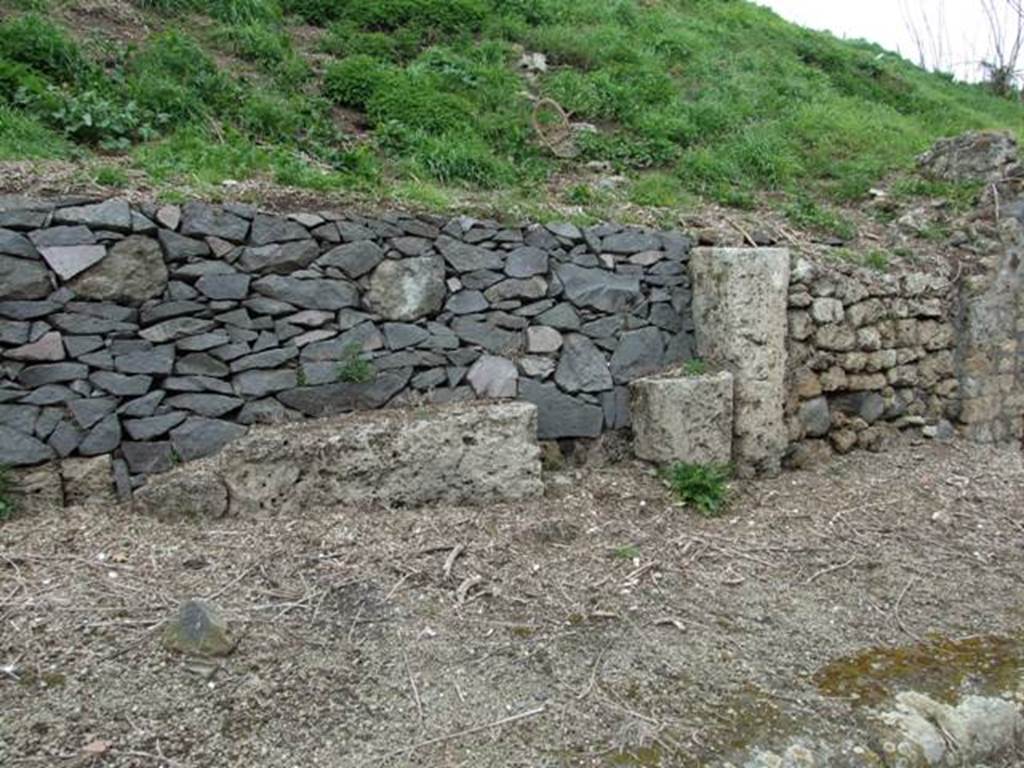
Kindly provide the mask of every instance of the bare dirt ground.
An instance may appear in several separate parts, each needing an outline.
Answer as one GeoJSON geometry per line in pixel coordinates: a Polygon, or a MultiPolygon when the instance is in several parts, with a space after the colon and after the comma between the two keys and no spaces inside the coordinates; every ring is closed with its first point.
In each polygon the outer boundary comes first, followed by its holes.
{"type": "Polygon", "coordinates": [[[708,765],[742,757],[752,746],[784,746],[801,734],[840,738],[854,733],[871,708],[906,687],[951,699],[969,691],[1012,691],[1024,670],[1024,467],[1020,452],[972,446],[905,443],[887,455],[855,454],[818,469],[737,486],[728,516],[709,521],[676,506],[661,484],[638,464],[552,475],[541,501],[477,509],[309,509],[307,517],[159,523],[122,509],[78,510],[14,519],[0,527],[0,762],[10,766],[507,766],[708,765]],[[208,666],[177,656],[160,646],[160,622],[190,596],[205,596],[221,606],[241,637],[234,655],[208,666]]]}

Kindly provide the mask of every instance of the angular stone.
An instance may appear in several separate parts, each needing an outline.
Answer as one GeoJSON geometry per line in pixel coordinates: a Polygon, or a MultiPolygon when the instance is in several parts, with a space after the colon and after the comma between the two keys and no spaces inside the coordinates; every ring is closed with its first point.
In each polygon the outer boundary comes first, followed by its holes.
{"type": "Polygon", "coordinates": [[[296,347],[285,347],[257,353],[239,358],[229,365],[233,373],[260,368],[267,369],[276,368],[297,357],[299,353],[296,347]]]}
{"type": "Polygon", "coordinates": [[[586,269],[570,264],[565,264],[557,267],[557,274],[564,288],[566,297],[578,307],[590,307],[604,312],[615,313],[628,311],[642,301],[639,280],[634,277],[621,276],[601,269],[586,269]]]}
{"type": "Polygon", "coordinates": [[[141,337],[151,342],[158,344],[179,340],[187,337],[204,333],[214,328],[215,324],[213,320],[191,317],[178,317],[144,329],[138,333],[141,337]]]}
{"type": "Polygon", "coordinates": [[[613,389],[613,380],[607,362],[603,354],[587,337],[577,334],[571,334],[565,337],[563,348],[555,374],[555,380],[561,388],[571,393],[578,392],[598,392],[613,389]]]}
{"type": "Polygon", "coordinates": [[[181,376],[200,376],[223,377],[227,376],[230,370],[227,364],[209,354],[203,353],[192,353],[179,358],[174,365],[174,372],[181,376]]]}
{"type": "Polygon", "coordinates": [[[601,434],[604,421],[604,414],[601,407],[583,402],[562,392],[553,384],[542,384],[529,379],[521,379],[519,383],[519,397],[536,405],[538,410],[537,421],[537,439],[548,440],[567,438],[594,438],[601,434]]]}
{"type": "Polygon", "coordinates": [[[0,301],[0,316],[16,320],[32,320],[44,317],[60,309],[62,305],[55,301],[0,301]]]}
{"type": "Polygon", "coordinates": [[[143,307],[140,313],[140,321],[142,325],[151,325],[161,321],[186,315],[208,315],[206,304],[197,301],[187,300],[176,300],[143,307]]]}
{"type": "Polygon", "coordinates": [[[639,458],[661,464],[681,463],[707,465],[726,465],[732,460],[733,377],[728,372],[698,376],[663,376],[639,379],[631,385],[631,410],[635,452],[639,458]]]}
{"type": "Polygon", "coordinates": [[[542,298],[548,294],[548,284],[544,277],[535,277],[521,280],[513,279],[504,280],[488,288],[484,293],[485,298],[492,303],[498,303],[512,299],[522,299],[533,300],[542,298]]]}
{"type": "Polygon", "coordinates": [[[431,390],[445,383],[448,377],[444,368],[432,368],[413,377],[411,384],[416,390],[431,390]]]}
{"type": "Polygon", "coordinates": [[[18,381],[27,387],[38,387],[48,384],[59,383],[80,380],[88,376],[89,372],[88,366],[78,363],[63,362],[65,363],[53,363],[36,365],[25,368],[18,374],[18,381]]]}
{"type": "Polygon", "coordinates": [[[335,315],[329,312],[314,310],[306,310],[289,316],[283,319],[284,322],[295,325],[306,327],[318,328],[334,319],[335,315]]]}
{"type": "Polygon", "coordinates": [[[519,368],[523,375],[532,379],[545,380],[551,377],[554,373],[556,365],[556,361],[548,357],[525,356],[518,359],[518,364],[519,368]]]}
{"type": "Polygon", "coordinates": [[[120,443],[122,434],[120,421],[116,414],[110,414],[102,419],[89,430],[79,446],[78,451],[82,456],[92,456],[112,452],[120,443]]]}
{"type": "Polygon", "coordinates": [[[215,378],[203,376],[187,376],[185,377],[169,377],[163,380],[163,386],[167,391],[176,392],[211,392],[228,395],[234,395],[234,390],[230,382],[215,378]]]}
{"type": "Polygon", "coordinates": [[[145,475],[157,474],[171,470],[174,465],[173,451],[170,442],[133,442],[127,441],[120,446],[131,473],[145,475]]]}
{"type": "Polygon", "coordinates": [[[515,364],[510,359],[489,355],[483,355],[477,360],[469,371],[467,378],[478,397],[487,398],[513,398],[517,395],[518,371],[515,364]]]}
{"type": "Polygon", "coordinates": [[[231,441],[245,434],[247,430],[244,426],[229,422],[198,417],[191,417],[171,432],[171,443],[178,455],[184,460],[189,461],[214,454],[231,441]]]}
{"type": "Polygon", "coordinates": [[[219,418],[243,406],[244,400],[235,397],[217,394],[186,393],[177,395],[167,398],[166,405],[171,408],[186,410],[208,418],[219,418]]]}
{"type": "Polygon", "coordinates": [[[286,274],[306,268],[319,257],[319,247],[315,240],[310,239],[287,243],[245,248],[239,262],[242,268],[249,272],[258,272],[266,274],[286,274]]]}
{"type": "Polygon", "coordinates": [[[522,333],[504,330],[486,322],[482,322],[469,318],[455,318],[452,324],[452,331],[465,343],[478,346],[495,355],[514,355],[521,351],[524,341],[522,333]]]}
{"type": "Polygon", "coordinates": [[[21,345],[27,343],[29,339],[30,324],[25,322],[7,321],[0,321],[0,343],[21,345]]]}
{"type": "Polygon", "coordinates": [[[77,424],[83,429],[90,429],[103,418],[114,412],[117,406],[117,400],[109,397],[95,397],[76,400],[68,403],[68,407],[77,424]]]}
{"type": "Polygon", "coordinates": [[[253,245],[260,246],[276,243],[309,239],[311,235],[306,228],[299,223],[282,217],[261,214],[257,214],[252,221],[252,227],[249,240],[253,245]]]}
{"type": "Polygon", "coordinates": [[[186,261],[191,258],[199,258],[209,256],[211,251],[205,242],[181,235],[165,229],[158,232],[157,237],[165,255],[167,261],[173,262],[186,261]]]}
{"type": "Polygon", "coordinates": [[[91,230],[83,226],[57,226],[31,232],[28,237],[36,248],[60,246],[93,245],[97,243],[96,237],[91,230]]]}
{"type": "Polygon", "coordinates": [[[451,295],[444,307],[445,311],[450,312],[456,315],[463,315],[481,312],[489,308],[489,304],[481,291],[469,290],[462,290],[451,295]]]}
{"type": "Polygon", "coordinates": [[[369,410],[380,408],[408,384],[411,374],[410,368],[379,372],[372,381],[361,383],[340,382],[316,386],[302,387],[282,392],[276,396],[283,404],[300,412],[307,416],[318,417],[342,413],[354,410],[369,410]]]}
{"type": "Polygon", "coordinates": [[[32,434],[35,428],[36,421],[40,414],[40,410],[37,406],[27,405],[14,405],[6,404],[0,406],[0,425],[28,434],[32,434]]]}
{"type": "Polygon", "coordinates": [[[556,352],[561,348],[563,341],[562,336],[556,329],[546,326],[533,326],[526,329],[526,350],[531,354],[551,354],[556,352]]]}
{"type": "Polygon", "coordinates": [[[446,292],[444,265],[438,257],[420,257],[385,261],[376,268],[370,278],[366,304],[372,311],[389,320],[411,321],[439,312],[443,305],[446,292]]]}
{"type": "Polygon", "coordinates": [[[886,409],[884,398],[878,392],[864,391],[836,396],[829,400],[828,405],[841,413],[863,419],[868,425],[873,424],[881,418],[886,409]]]}
{"type": "Polygon", "coordinates": [[[297,371],[293,369],[285,370],[251,370],[243,372],[233,377],[232,382],[234,390],[239,396],[249,398],[260,398],[294,388],[298,383],[297,371]]]}
{"type": "Polygon", "coordinates": [[[54,331],[43,334],[37,341],[7,350],[2,354],[6,357],[15,360],[31,362],[47,361],[52,362],[64,360],[65,352],[61,333],[54,331]]]}
{"type": "Polygon", "coordinates": [[[203,352],[229,343],[231,338],[224,333],[217,331],[215,332],[205,333],[194,336],[189,336],[178,340],[175,344],[178,350],[189,352],[203,352]]]}
{"type": "Polygon", "coordinates": [[[663,367],[665,352],[661,333],[655,328],[649,327],[624,333],[620,338],[611,359],[610,367],[613,378],[618,384],[626,384],[638,378],[652,374],[663,367]]]}
{"type": "Polygon", "coordinates": [[[537,275],[545,274],[548,270],[548,253],[538,248],[529,246],[516,249],[507,255],[505,266],[505,273],[513,278],[527,278],[537,275]]]}
{"type": "Polygon", "coordinates": [[[76,336],[70,335],[63,337],[63,342],[68,355],[72,357],[77,357],[104,348],[104,341],[101,336],[76,336]]]}
{"type": "Polygon", "coordinates": [[[27,395],[20,399],[20,403],[45,406],[68,402],[81,396],[74,392],[69,388],[62,385],[54,384],[35,388],[27,395]]]}
{"type": "Polygon", "coordinates": [[[630,391],[627,387],[617,386],[614,390],[602,393],[600,397],[605,419],[605,429],[610,430],[626,429],[632,426],[631,401],[630,391]]]}
{"type": "Polygon", "coordinates": [[[288,303],[260,296],[254,296],[247,299],[242,305],[251,312],[261,315],[267,315],[275,317],[296,311],[296,307],[288,303]]]}
{"type": "Polygon", "coordinates": [[[51,448],[37,438],[9,427],[0,425],[0,466],[7,466],[11,467],[32,465],[49,460],[53,455],[51,448]]]}
{"type": "Polygon", "coordinates": [[[824,397],[818,397],[801,403],[798,413],[798,417],[804,428],[805,434],[810,437],[822,437],[830,432],[832,424],[831,415],[828,400],[824,397]]]}
{"type": "Polygon", "coordinates": [[[470,290],[482,291],[506,278],[502,273],[488,270],[480,270],[473,272],[461,274],[460,282],[465,289],[470,290]]]}
{"type": "Polygon", "coordinates": [[[58,224],[79,224],[87,226],[95,230],[110,230],[127,233],[132,231],[132,221],[131,210],[126,200],[114,198],[98,204],[58,209],[54,214],[54,222],[58,224]]]}
{"type": "Polygon", "coordinates": [[[0,254],[13,256],[28,259],[37,259],[39,255],[35,247],[29,239],[22,235],[12,230],[6,229],[0,229],[0,254]]]}
{"type": "Polygon", "coordinates": [[[246,425],[259,424],[263,425],[283,423],[294,419],[296,415],[275,399],[268,398],[259,400],[246,402],[236,419],[237,422],[246,425]]]}
{"type": "Polygon", "coordinates": [[[219,610],[212,603],[192,598],[181,605],[173,619],[169,621],[163,632],[162,642],[165,648],[185,655],[201,657],[216,657],[229,655],[235,648],[235,640],[230,636],[227,624],[219,610]]]}
{"type": "Polygon", "coordinates": [[[73,312],[63,312],[52,315],[47,320],[54,325],[67,333],[94,334],[102,334],[128,332],[133,332],[137,330],[137,326],[133,323],[125,322],[73,312]]]}
{"type": "Polygon", "coordinates": [[[173,372],[175,356],[173,344],[153,348],[149,350],[117,356],[114,361],[115,368],[119,373],[128,374],[168,375],[173,372]]]}
{"type": "Polygon", "coordinates": [[[176,411],[168,413],[137,419],[126,420],[123,425],[132,440],[140,441],[151,440],[167,433],[186,419],[187,414],[181,411],[176,411]]]}
{"type": "Polygon", "coordinates": [[[63,280],[67,281],[101,261],[107,256],[107,247],[100,245],[81,245],[79,246],[57,246],[41,248],[40,254],[48,266],[63,280]]]}
{"type": "Polygon", "coordinates": [[[437,240],[435,244],[446,260],[457,272],[465,273],[483,270],[502,270],[503,266],[502,255],[498,252],[492,251],[452,239],[445,234],[437,240]]]}
{"type": "Polygon", "coordinates": [[[604,238],[602,244],[602,249],[606,252],[615,254],[630,255],[648,251],[659,251],[662,246],[661,238],[654,234],[637,231],[628,231],[611,235],[604,238]]]}
{"type": "Polygon", "coordinates": [[[2,255],[0,259],[0,298],[7,299],[24,300],[45,299],[52,290],[52,285],[49,271],[39,262],[2,255]]]}
{"type": "Polygon", "coordinates": [[[117,410],[119,414],[126,417],[144,417],[152,415],[163,400],[166,394],[161,390],[156,390],[136,399],[130,401],[126,403],[117,410]]]}
{"type": "Polygon", "coordinates": [[[67,457],[77,449],[85,435],[83,431],[68,421],[64,420],[60,422],[47,439],[47,444],[61,458],[67,457]]]}
{"type": "Polygon", "coordinates": [[[113,372],[101,371],[88,376],[91,383],[113,395],[120,396],[138,397],[147,393],[152,385],[152,377],[143,375],[129,376],[113,372]]]}
{"type": "Polygon", "coordinates": [[[399,350],[422,343],[430,336],[429,332],[420,326],[404,323],[385,323],[382,328],[388,349],[393,350],[399,350]]]}
{"type": "Polygon", "coordinates": [[[250,221],[227,211],[221,207],[198,202],[190,202],[183,207],[180,232],[184,235],[203,237],[212,236],[233,242],[244,242],[250,227],[250,221]]]}
{"type": "Polygon", "coordinates": [[[247,296],[252,278],[247,275],[235,274],[233,275],[207,275],[200,278],[196,284],[197,289],[209,299],[218,300],[241,300],[247,296]]]}
{"type": "Polygon", "coordinates": [[[255,291],[265,296],[302,308],[334,311],[359,305],[359,293],[355,285],[344,281],[324,279],[312,280],[272,275],[258,279],[252,286],[255,291]]]}

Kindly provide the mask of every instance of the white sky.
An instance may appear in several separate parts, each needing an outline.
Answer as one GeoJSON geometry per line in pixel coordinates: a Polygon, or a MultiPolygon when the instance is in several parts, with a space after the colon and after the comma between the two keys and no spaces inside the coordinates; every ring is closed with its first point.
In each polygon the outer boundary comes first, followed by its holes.
{"type": "Polygon", "coordinates": [[[976,63],[992,50],[989,24],[981,0],[755,0],[760,4],[768,6],[785,18],[813,28],[827,30],[840,37],[868,39],[918,62],[918,47],[909,28],[908,19],[913,19],[927,45],[929,65],[954,72],[961,78],[977,78],[979,69],[976,63]],[[925,18],[931,23],[931,32],[925,26],[925,18]]]}

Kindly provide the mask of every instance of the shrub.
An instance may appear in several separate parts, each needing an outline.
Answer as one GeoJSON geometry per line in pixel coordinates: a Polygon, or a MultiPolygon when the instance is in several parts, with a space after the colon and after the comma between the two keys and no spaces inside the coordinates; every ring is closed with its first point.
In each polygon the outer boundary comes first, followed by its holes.
{"type": "Polygon", "coordinates": [[[327,68],[324,75],[324,94],[336,103],[345,106],[365,110],[369,102],[381,87],[385,79],[393,70],[388,64],[368,55],[356,55],[331,63],[327,68]]]}
{"type": "Polygon", "coordinates": [[[406,73],[397,73],[381,82],[367,104],[367,113],[375,124],[395,123],[411,129],[417,129],[425,133],[436,134],[457,130],[474,121],[473,105],[464,97],[439,91],[428,79],[412,77],[406,73]]]}
{"type": "Polygon", "coordinates": [[[136,139],[145,141],[154,138],[167,118],[162,115],[152,115],[141,109],[132,101],[123,101],[107,94],[92,90],[88,90],[78,93],[54,93],[58,98],[57,106],[43,113],[43,117],[75,143],[97,146],[105,150],[112,151],[127,149],[136,139]]]}
{"type": "Polygon", "coordinates": [[[345,348],[342,359],[338,365],[338,381],[350,383],[366,383],[372,381],[375,376],[375,370],[371,364],[362,357],[360,343],[352,343],[345,348]]]}
{"type": "Polygon", "coordinates": [[[20,63],[0,58],[0,96],[7,104],[23,103],[32,98],[40,98],[48,94],[48,84],[46,80],[30,67],[20,63]]]}
{"type": "Polygon", "coordinates": [[[663,477],[670,488],[680,501],[695,508],[697,512],[706,517],[714,517],[720,515],[728,494],[728,484],[731,474],[731,468],[727,466],[678,463],[663,471],[663,477]]]}
{"type": "Polygon", "coordinates": [[[75,42],[59,27],[35,14],[8,18],[0,24],[0,57],[26,65],[60,82],[72,82],[84,76],[90,68],[75,42]]]}

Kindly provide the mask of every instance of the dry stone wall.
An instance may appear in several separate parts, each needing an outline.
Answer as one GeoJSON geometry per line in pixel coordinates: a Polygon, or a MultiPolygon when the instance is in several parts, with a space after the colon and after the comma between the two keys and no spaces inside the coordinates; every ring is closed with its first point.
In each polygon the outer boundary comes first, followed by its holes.
{"type": "Polygon", "coordinates": [[[786,410],[793,465],[860,448],[880,451],[899,429],[926,428],[931,435],[952,435],[952,423],[960,416],[960,392],[956,356],[956,290],[946,278],[920,272],[898,277],[842,265],[818,264],[798,258],[792,270],[789,296],[788,391],[786,410]]]}
{"type": "Polygon", "coordinates": [[[571,224],[513,227],[467,218],[389,215],[374,218],[325,212],[275,215],[241,204],[131,205],[122,199],[34,201],[0,198],[0,465],[29,466],[67,457],[112,456],[122,494],[177,463],[213,454],[251,426],[399,404],[441,403],[482,398],[520,398],[537,404],[540,439],[589,437],[629,425],[629,382],[689,358],[694,350],[686,236],[605,225],[581,229],[571,224]]]}

